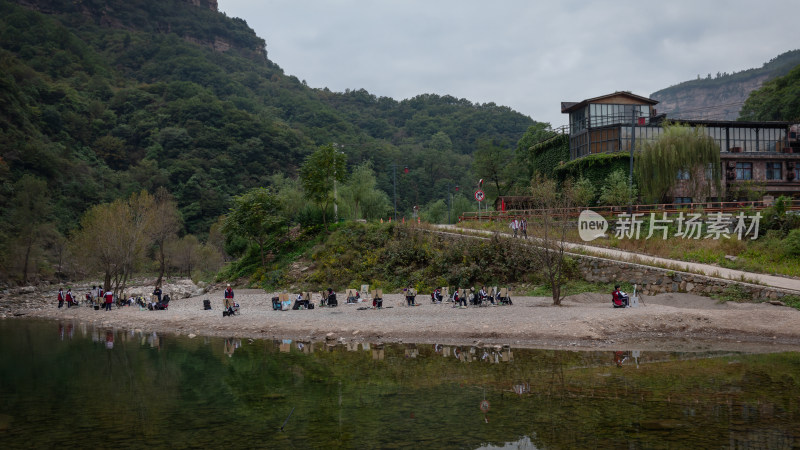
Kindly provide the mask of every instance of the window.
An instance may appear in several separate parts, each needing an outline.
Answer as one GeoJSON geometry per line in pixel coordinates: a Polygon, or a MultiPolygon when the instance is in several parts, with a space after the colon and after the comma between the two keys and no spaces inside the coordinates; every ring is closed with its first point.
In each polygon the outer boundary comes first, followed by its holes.
{"type": "Polygon", "coordinates": [[[692,198],[690,197],[675,197],[673,201],[674,204],[688,204],[692,203],[692,198]]]}
{"type": "Polygon", "coordinates": [[[679,169],[678,174],[677,172],[676,179],[679,180],[689,180],[690,178],[690,173],[688,169],[679,169]]]}
{"type": "Polygon", "coordinates": [[[782,180],[782,162],[766,162],[766,180],[782,180]]]}
{"type": "Polygon", "coordinates": [[[736,165],[736,180],[752,180],[752,163],[748,162],[737,162],[736,165]]]}
{"type": "Polygon", "coordinates": [[[586,128],[586,108],[582,108],[582,109],[575,111],[570,114],[571,128],[571,134],[575,135],[586,128]]]}
{"type": "Polygon", "coordinates": [[[708,163],[705,169],[704,175],[706,180],[711,180],[713,179],[714,169],[714,164],[712,163],[708,163]]]}

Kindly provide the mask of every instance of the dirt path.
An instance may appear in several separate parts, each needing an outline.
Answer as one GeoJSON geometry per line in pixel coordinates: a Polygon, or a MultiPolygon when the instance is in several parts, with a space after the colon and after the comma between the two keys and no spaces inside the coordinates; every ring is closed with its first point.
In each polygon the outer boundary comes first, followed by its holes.
{"type": "Polygon", "coordinates": [[[555,308],[547,297],[513,297],[514,306],[453,308],[451,304],[432,304],[427,296],[418,296],[419,306],[407,307],[401,294],[386,295],[383,310],[361,309],[365,304],[346,305],[340,300],[340,307],[309,310],[272,311],[271,295],[259,290],[236,290],[236,297],[241,306],[241,314],[231,318],[222,316],[222,296],[220,291],[197,297],[172,300],[168,311],[141,310],[137,307],[126,307],[108,312],[82,307],[58,309],[53,301],[29,302],[14,308],[12,299],[3,299],[7,317],[40,318],[84,321],[103,326],[173,333],[248,338],[290,338],[304,340],[340,339],[374,342],[406,342],[501,345],[508,344],[519,347],[602,349],[679,350],[800,351],[800,310],[767,304],[719,304],[715,300],[690,294],[665,294],[643,298],[643,307],[613,310],[608,294],[585,293],[565,298],[563,305],[555,308]],[[201,301],[207,297],[212,299],[213,309],[204,312],[201,301]]]}

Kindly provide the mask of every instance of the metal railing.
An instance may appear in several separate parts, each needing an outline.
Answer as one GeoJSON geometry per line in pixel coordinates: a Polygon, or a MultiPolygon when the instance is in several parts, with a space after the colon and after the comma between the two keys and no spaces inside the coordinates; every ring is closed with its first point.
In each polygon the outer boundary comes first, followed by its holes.
{"type": "MultiPolygon", "coordinates": [[[[652,213],[683,213],[735,212],[746,210],[760,211],[773,205],[759,200],[754,201],[707,202],[697,203],[670,203],[631,205],[631,212],[647,214],[652,213]]],[[[459,221],[501,221],[533,217],[540,215],[545,211],[541,209],[522,209],[520,210],[465,212],[459,217],[459,221]]],[[[571,217],[578,217],[582,211],[589,209],[607,218],[628,212],[628,206],[598,206],[594,207],[575,207],[559,209],[559,216],[565,214],[571,217]]],[[[800,202],[793,202],[785,209],[800,211],[800,202]]]]}

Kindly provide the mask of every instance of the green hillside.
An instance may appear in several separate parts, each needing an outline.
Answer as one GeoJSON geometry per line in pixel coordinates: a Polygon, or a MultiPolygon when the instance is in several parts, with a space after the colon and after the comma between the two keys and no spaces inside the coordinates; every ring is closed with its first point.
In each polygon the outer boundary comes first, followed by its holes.
{"type": "Polygon", "coordinates": [[[793,121],[800,124],[800,64],[786,75],[767,82],[759,89],[751,93],[742,109],[740,119],[758,121],[793,121]]]}
{"type": "Polygon", "coordinates": [[[46,183],[47,205],[36,218],[49,227],[50,244],[73,231],[82,215],[90,206],[127,197],[134,192],[165,187],[175,198],[183,218],[183,233],[205,236],[213,222],[231,206],[231,197],[257,186],[268,186],[274,173],[295,177],[304,158],[320,145],[334,144],[346,154],[349,167],[371,160],[379,189],[393,193],[392,165],[410,168],[397,181],[399,211],[445,198],[448,184],[474,185],[471,155],[482,141],[511,150],[533,121],[529,117],[495,104],[477,104],[445,95],[425,94],[401,102],[359,90],[337,93],[324,89],[312,89],[268,59],[265,44],[243,20],[224,16],[213,1],[88,0],[68,2],[50,0],[0,1],[0,211],[0,253],[7,257],[25,225],[13,213],[30,181],[46,183]]]}

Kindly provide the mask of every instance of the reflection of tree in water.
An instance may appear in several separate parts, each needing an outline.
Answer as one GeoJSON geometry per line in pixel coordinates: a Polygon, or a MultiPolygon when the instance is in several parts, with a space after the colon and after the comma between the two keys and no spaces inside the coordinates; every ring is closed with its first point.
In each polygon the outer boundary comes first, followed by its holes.
{"type": "MultiPolygon", "coordinates": [[[[54,447],[53,436],[79,432],[86,445],[103,442],[149,442],[163,447],[174,441],[190,447],[244,446],[317,448],[340,447],[476,447],[516,441],[541,448],[608,447],[695,447],[725,446],[775,448],[795,446],[800,419],[799,354],[734,355],[712,358],[671,354],[647,355],[637,370],[632,357],[620,368],[613,363],[613,352],[568,352],[516,349],[504,359],[498,348],[477,346],[471,363],[445,355],[445,346],[416,345],[417,357],[405,358],[406,345],[369,345],[370,351],[348,352],[343,345],[308,353],[295,342],[288,353],[279,351],[280,343],[257,341],[241,344],[231,359],[224,353],[225,339],[159,338],[159,351],[148,347],[148,333],[114,333],[114,349],[105,350],[105,328],[91,330],[98,340],[78,339],[60,341],[52,324],[47,324],[48,345],[40,348],[31,336],[4,334],[0,346],[7,357],[0,361],[5,386],[13,380],[15,391],[47,398],[48,409],[39,412],[49,429],[28,442],[29,446],[54,447]],[[77,410],[88,417],[121,418],[73,431],[63,418],[77,410]],[[483,399],[491,402],[490,424],[478,406],[483,399]],[[34,372],[44,360],[54,368],[46,377],[34,372]],[[498,353],[499,364],[486,363],[483,354],[498,353]],[[30,368],[19,367],[19,363],[35,357],[38,362],[30,368]],[[294,407],[295,411],[282,434],[278,430],[294,407]],[[373,351],[382,347],[384,359],[373,359],[373,351]],[[92,390],[81,389],[89,378],[92,390]]],[[[14,394],[3,396],[10,408],[22,407],[14,394]]],[[[461,351],[472,355],[470,346],[461,346],[461,351]]]]}

